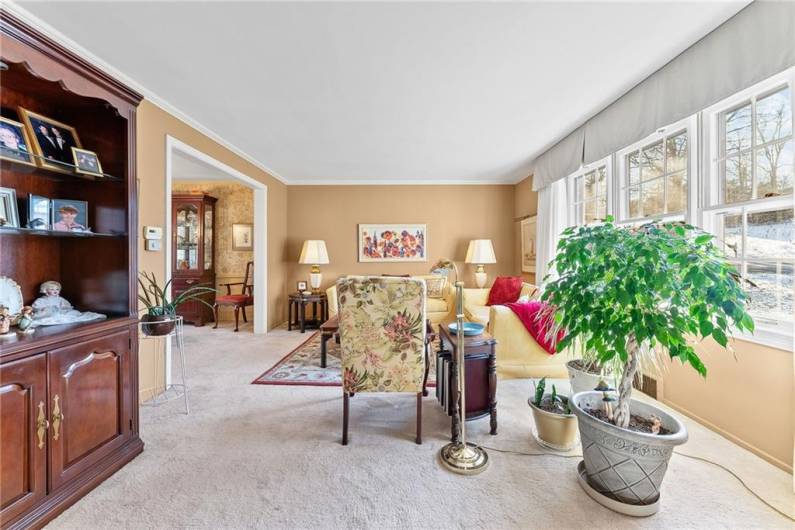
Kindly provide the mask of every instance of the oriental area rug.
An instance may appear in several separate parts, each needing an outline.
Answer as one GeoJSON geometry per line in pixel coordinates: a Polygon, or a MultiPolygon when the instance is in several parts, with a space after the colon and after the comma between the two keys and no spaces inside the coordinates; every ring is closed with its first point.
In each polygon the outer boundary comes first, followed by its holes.
{"type": "MultiPolygon", "coordinates": [[[[252,384],[275,385],[324,386],[342,386],[340,347],[333,338],[327,341],[327,368],[320,368],[321,334],[317,330],[305,341],[252,382],[252,384]]],[[[436,378],[435,359],[438,346],[434,344],[432,351],[427,387],[434,387],[436,378]]]]}

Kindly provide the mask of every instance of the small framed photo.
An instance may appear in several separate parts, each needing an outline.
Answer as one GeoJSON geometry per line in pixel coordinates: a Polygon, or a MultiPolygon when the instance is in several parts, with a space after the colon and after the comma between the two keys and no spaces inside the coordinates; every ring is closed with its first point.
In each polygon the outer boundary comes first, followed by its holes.
{"type": "Polygon", "coordinates": [[[6,118],[0,117],[0,159],[32,166],[36,166],[35,160],[31,150],[31,144],[25,126],[21,123],[6,118]]]}
{"type": "Polygon", "coordinates": [[[232,225],[233,232],[232,236],[233,250],[236,251],[249,251],[253,249],[253,224],[248,224],[236,223],[232,225]]]}
{"type": "Polygon", "coordinates": [[[30,194],[28,199],[27,218],[27,227],[33,229],[48,230],[51,226],[51,202],[49,198],[41,196],[30,194]]]}
{"type": "Polygon", "coordinates": [[[297,291],[300,293],[305,291],[309,288],[306,281],[298,281],[297,284],[297,291]]]}
{"type": "Polygon", "coordinates": [[[102,177],[103,173],[100,162],[96,153],[88,150],[72,147],[72,151],[75,170],[78,173],[88,175],[102,177]]]}
{"type": "Polygon", "coordinates": [[[16,192],[13,188],[0,187],[0,226],[20,228],[17,204],[16,192]]]}
{"type": "Polygon", "coordinates": [[[55,120],[20,107],[18,111],[30,134],[32,148],[34,153],[39,156],[36,160],[37,164],[41,167],[65,173],[73,173],[73,162],[72,147],[82,148],[76,131],[73,127],[55,120]]]}
{"type": "Polygon", "coordinates": [[[52,230],[59,231],[82,232],[90,232],[88,225],[88,205],[86,201],[59,199],[53,199],[51,206],[51,218],[52,230]]]}

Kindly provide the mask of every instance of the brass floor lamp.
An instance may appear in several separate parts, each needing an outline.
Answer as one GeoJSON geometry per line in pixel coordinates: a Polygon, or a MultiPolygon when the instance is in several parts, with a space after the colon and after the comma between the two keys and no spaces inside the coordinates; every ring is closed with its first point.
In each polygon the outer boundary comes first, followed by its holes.
{"type": "Polygon", "coordinates": [[[466,407],[465,384],[465,352],[463,294],[463,282],[457,281],[455,285],[457,302],[456,307],[457,328],[456,332],[457,352],[457,389],[460,402],[458,409],[460,416],[461,434],[459,443],[454,441],[443,446],[440,451],[440,458],[443,465],[450,470],[458,474],[473,475],[485,471],[489,464],[488,455],[483,448],[473,443],[466,441],[466,407]]]}

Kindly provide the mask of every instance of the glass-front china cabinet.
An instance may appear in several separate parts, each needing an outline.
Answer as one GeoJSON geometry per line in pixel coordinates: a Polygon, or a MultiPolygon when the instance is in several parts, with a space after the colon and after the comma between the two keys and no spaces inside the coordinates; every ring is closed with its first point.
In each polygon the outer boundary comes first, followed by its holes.
{"type": "MultiPolygon", "coordinates": [[[[217,199],[207,195],[173,194],[172,199],[172,244],[174,251],[172,255],[172,296],[178,296],[180,292],[197,285],[215,287],[214,246],[215,207],[217,199]]],[[[212,319],[212,309],[195,299],[180,306],[177,312],[188,322],[201,326],[212,319]]],[[[211,306],[215,298],[211,293],[203,298],[211,306]]]]}

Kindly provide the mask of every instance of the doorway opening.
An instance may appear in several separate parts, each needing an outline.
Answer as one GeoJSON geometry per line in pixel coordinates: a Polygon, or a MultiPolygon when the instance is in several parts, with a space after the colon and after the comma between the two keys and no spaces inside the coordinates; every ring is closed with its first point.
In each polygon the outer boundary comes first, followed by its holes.
{"type": "MultiPolygon", "coordinates": [[[[188,245],[175,250],[174,217],[172,198],[175,189],[184,189],[183,182],[209,181],[244,187],[253,193],[250,206],[245,213],[247,217],[242,224],[253,225],[250,232],[251,248],[247,253],[245,249],[239,252],[244,258],[241,271],[224,269],[227,279],[242,281],[247,260],[253,260],[253,315],[249,307],[249,322],[253,322],[253,333],[263,335],[267,330],[267,185],[248,176],[183,142],[171,136],[166,136],[166,212],[165,249],[167,280],[172,279],[172,270],[175,264],[174,253],[178,252],[183,258],[187,256],[188,245]],[[240,278],[231,278],[232,274],[240,278]]],[[[221,231],[215,222],[213,227],[215,242],[212,246],[213,255],[208,255],[207,259],[217,260],[219,253],[218,241],[223,240],[225,244],[233,239],[232,229],[221,231]]],[[[171,355],[166,353],[166,374],[170,374],[171,355]]],[[[204,264],[205,256],[198,256],[198,249],[192,258],[204,264]]],[[[214,281],[215,287],[225,279],[223,275],[214,281]]],[[[236,214],[232,210],[227,218],[234,221],[236,214]]],[[[226,325],[222,314],[221,325],[226,325]]]]}

